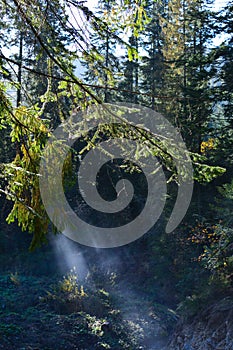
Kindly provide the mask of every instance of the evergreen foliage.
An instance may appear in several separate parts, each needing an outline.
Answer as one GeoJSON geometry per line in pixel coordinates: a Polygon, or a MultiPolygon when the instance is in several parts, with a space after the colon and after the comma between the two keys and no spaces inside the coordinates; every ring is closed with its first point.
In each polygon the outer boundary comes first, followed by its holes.
{"type": "MultiPolygon", "coordinates": [[[[211,10],[211,2],[200,0],[123,1],[99,0],[98,10],[88,9],[84,2],[75,0],[59,1],[0,0],[2,15],[0,22],[0,164],[1,174],[0,181],[1,201],[11,201],[12,206],[7,219],[8,224],[16,221],[21,228],[33,234],[31,250],[45,241],[50,223],[42,203],[39,190],[39,165],[46,142],[57,125],[78,111],[85,111],[89,105],[105,102],[131,102],[144,105],[162,113],[181,132],[190,153],[194,169],[195,190],[190,209],[184,222],[171,234],[167,234],[161,228],[157,236],[144,237],[133,246],[143,261],[143,244],[148,250],[148,263],[154,266],[149,279],[159,280],[170,291],[175,287],[175,302],[179,302],[194,290],[201,294],[205,279],[210,284],[219,280],[222,288],[230,288],[232,281],[233,266],[232,257],[232,179],[233,169],[232,148],[233,124],[232,83],[233,79],[232,52],[232,1],[218,14],[211,10]],[[86,67],[82,77],[75,75],[75,68],[77,62],[86,67]],[[217,47],[213,47],[213,41],[219,33],[225,35],[223,42],[217,47]]],[[[169,185],[171,201],[166,208],[164,216],[169,216],[170,205],[176,196],[178,181],[177,170],[170,160],[176,149],[167,149],[167,142],[158,136],[153,135],[142,126],[133,128],[131,124],[124,123],[124,128],[116,126],[99,128],[95,134],[82,139],[83,120],[80,124],[79,157],[86,153],[96,140],[130,134],[132,139],[140,139],[143,144],[136,156],[143,158],[149,154],[158,157],[166,172],[168,182],[176,180],[169,185]]],[[[64,184],[68,186],[75,171],[72,165],[72,157],[78,157],[77,153],[68,156],[64,166],[64,184]]],[[[147,268],[142,264],[143,273],[147,268]]],[[[111,193],[108,187],[105,193],[111,193]]]]}

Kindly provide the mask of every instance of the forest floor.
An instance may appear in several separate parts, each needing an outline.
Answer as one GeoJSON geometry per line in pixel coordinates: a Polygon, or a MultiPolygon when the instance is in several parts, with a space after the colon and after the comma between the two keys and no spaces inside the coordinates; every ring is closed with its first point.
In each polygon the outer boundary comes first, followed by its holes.
{"type": "Polygon", "coordinates": [[[153,279],[150,270],[146,274],[146,263],[135,261],[131,251],[128,256],[126,251],[114,253],[94,252],[90,250],[75,250],[73,245],[62,237],[58,246],[49,245],[32,253],[28,253],[28,245],[25,237],[23,243],[10,236],[9,240],[0,242],[0,349],[9,350],[91,350],[105,349],[120,350],[172,350],[177,349],[206,350],[212,344],[216,349],[233,350],[233,300],[232,295],[221,295],[211,300],[196,311],[190,319],[178,319],[177,315],[171,308],[175,305],[171,297],[171,289],[168,293],[153,279]],[[76,264],[78,272],[73,268],[76,264]]]}
{"type": "MultiPolygon", "coordinates": [[[[161,350],[167,341],[169,328],[167,310],[158,304],[153,306],[149,300],[138,298],[128,293],[126,297],[115,285],[112,293],[102,289],[93,291],[81,288],[75,291],[65,279],[55,285],[51,285],[51,278],[27,276],[12,274],[10,275],[0,275],[0,349],[13,350],[38,349],[42,350],[67,349],[89,350],[100,349],[132,349],[161,350]]],[[[170,317],[174,316],[171,311],[170,317]]]]}
{"type": "Polygon", "coordinates": [[[106,349],[121,350],[125,349],[132,350],[161,350],[165,347],[172,329],[176,323],[177,315],[165,305],[161,304],[153,297],[134,282],[133,277],[129,278],[128,271],[123,278],[118,278],[114,272],[104,274],[95,269],[80,281],[75,270],[66,270],[61,273],[54,262],[54,256],[49,249],[42,250],[32,254],[22,247],[12,248],[11,255],[5,250],[0,257],[0,349],[9,350],[85,350],[106,349]]]}

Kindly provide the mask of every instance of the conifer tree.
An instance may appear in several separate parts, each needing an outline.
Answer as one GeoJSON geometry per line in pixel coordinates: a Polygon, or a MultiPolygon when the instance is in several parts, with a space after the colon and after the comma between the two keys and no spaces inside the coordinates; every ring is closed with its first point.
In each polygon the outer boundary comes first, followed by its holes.
{"type": "Polygon", "coordinates": [[[206,6],[204,1],[191,2],[187,0],[182,1],[178,0],[172,0],[168,5],[166,17],[162,19],[162,23],[165,43],[163,50],[166,65],[165,76],[165,84],[167,93],[169,97],[169,103],[166,103],[165,108],[166,113],[180,129],[184,137],[189,148],[196,152],[200,152],[200,145],[207,131],[208,119],[212,111],[212,105],[210,87],[210,83],[212,76],[211,61],[207,59],[209,51],[208,47],[213,34],[210,27],[211,13],[206,6]]]}
{"type": "Polygon", "coordinates": [[[160,21],[160,17],[163,13],[164,9],[164,2],[162,1],[157,2],[153,1],[148,1],[146,8],[148,15],[148,19],[149,23],[146,25],[143,35],[142,33],[143,41],[143,54],[141,70],[142,77],[140,87],[141,85],[141,90],[149,95],[148,97],[144,97],[144,102],[147,106],[152,108],[154,110],[159,110],[159,100],[156,96],[164,94],[163,80],[164,68],[162,46],[163,48],[163,42],[161,26],[160,21]]]}
{"type": "Polygon", "coordinates": [[[136,37],[132,34],[129,39],[130,51],[130,55],[129,57],[128,50],[122,58],[121,63],[121,67],[122,75],[119,84],[120,100],[131,103],[137,103],[141,100],[140,97],[140,92],[139,88],[141,75],[140,74],[140,70],[139,47],[140,38],[136,37]]]}
{"type": "Polygon", "coordinates": [[[82,63],[85,68],[84,77],[85,82],[95,85],[100,85],[102,89],[93,88],[97,95],[105,102],[113,101],[113,96],[117,95],[108,88],[115,86],[116,80],[115,81],[116,76],[119,71],[119,65],[118,61],[119,59],[116,55],[116,47],[117,29],[112,18],[114,15],[114,7],[115,1],[109,0],[99,0],[98,2],[97,13],[98,17],[101,22],[96,26],[94,30],[90,30],[89,39],[89,43],[87,46],[87,52],[85,52],[81,59],[82,63]],[[91,56],[94,59],[90,59],[91,56]]]}

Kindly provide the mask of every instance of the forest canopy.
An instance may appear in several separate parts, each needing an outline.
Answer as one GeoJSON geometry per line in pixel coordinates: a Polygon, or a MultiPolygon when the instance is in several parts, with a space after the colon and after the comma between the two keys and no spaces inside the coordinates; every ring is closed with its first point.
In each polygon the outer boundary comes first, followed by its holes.
{"type": "MultiPolygon", "coordinates": [[[[0,67],[1,75],[0,90],[1,98],[0,103],[1,191],[3,198],[13,204],[7,217],[7,223],[17,221],[22,229],[33,233],[32,248],[45,240],[49,227],[49,220],[42,202],[39,187],[39,166],[43,150],[49,137],[58,125],[77,112],[84,111],[93,104],[125,102],[139,104],[162,114],[181,134],[189,152],[194,170],[194,179],[198,189],[195,200],[198,215],[202,216],[202,202],[200,186],[217,188],[225,183],[230,187],[232,167],[232,1],[228,2],[221,11],[214,11],[212,1],[149,1],[98,1],[96,8],[89,8],[84,1],[40,1],[5,0],[0,3],[2,16],[0,22],[0,67]],[[214,44],[220,33],[222,38],[219,45],[214,44]]],[[[142,126],[132,131],[132,125],[128,124],[123,129],[100,130],[97,138],[104,134],[134,133],[134,137],[148,142],[149,146],[142,147],[141,153],[144,157],[149,149],[161,162],[165,169],[168,183],[173,182],[170,197],[174,198],[178,181],[177,170],[171,163],[172,149],[167,149],[162,139],[152,134],[142,126]]],[[[64,179],[72,177],[72,156],[68,156],[64,166],[64,179]]],[[[84,140],[89,146],[93,138],[84,140]]],[[[79,149],[80,154],[85,151],[79,149]]]]}

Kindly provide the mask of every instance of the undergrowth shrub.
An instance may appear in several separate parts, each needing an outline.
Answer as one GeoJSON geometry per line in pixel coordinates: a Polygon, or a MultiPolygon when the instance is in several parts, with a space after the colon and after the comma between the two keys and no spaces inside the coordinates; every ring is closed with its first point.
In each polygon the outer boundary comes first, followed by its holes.
{"type": "Polygon", "coordinates": [[[47,291],[46,297],[41,299],[42,302],[46,302],[55,312],[62,314],[69,314],[77,312],[85,312],[91,315],[95,315],[101,317],[109,313],[110,308],[109,295],[105,290],[101,289],[96,289],[91,286],[87,284],[84,287],[79,281],[78,274],[74,266],[67,274],[62,277],[64,278],[52,287],[51,291],[47,291]]]}

